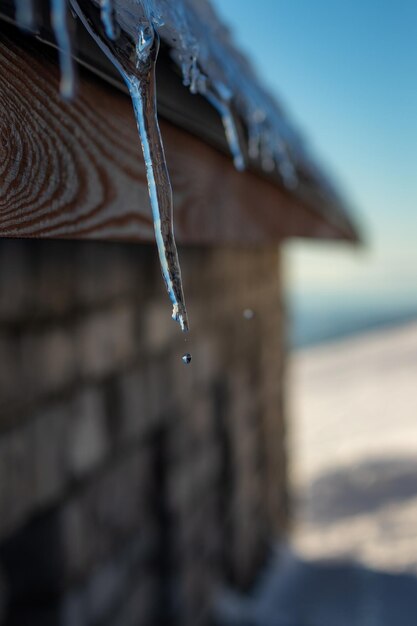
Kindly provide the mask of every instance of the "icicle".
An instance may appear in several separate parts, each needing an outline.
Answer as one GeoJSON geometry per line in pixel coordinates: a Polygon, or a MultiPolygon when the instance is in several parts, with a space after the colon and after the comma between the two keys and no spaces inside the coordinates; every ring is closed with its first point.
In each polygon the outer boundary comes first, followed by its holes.
{"type": "MultiPolygon", "coordinates": [[[[163,277],[173,306],[172,318],[178,321],[183,331],[188,331],[189,327],[183,292],[181,274],[173,227],[173,206],[172,191],[157,116],[155,77],[155,65],[159,49],[159,37],[152,25],[143,13],[138,17],[134,31],[135,47],[132,46],[132,38],[122,32],[117,42],[109,41],[102,30],[104,26],[94,13],[94,5],[88,0],[82,0],[82,10],[77,0],[71,0],[72,7],[88,31],[122,76],[129,90],[131,97],[144,156],[149,194],[153,217],[155,235],[163,277]]],[[[131,22],[136,16],[130,16],[131,22]]]]}
{"type": "Polygon", "coordinates": [[[17,23],[19,27],[25,30],[31,30],[34,28],[35,20],[34,9],[32,0],[16,0],[16,7],[15,18],[17,23]]]}
{"type": "Polygon", "coordinates": [[[63,97],[69,99],[73,98],[75,87],[75,77],[72,57],[71,52],[71,39],[68,31],[67,10],[66,0],[51,0],[51,21],[56,41],[59,51],[60,67],[61,73],[60,92],[63,97]]]}
{"type": "Polygon", "coordinates": [[[100,0],[101,19],[105,29],[106,34],[110,39],[114,40],[116,36],[116,32],[113,17],[113,7],[112,0],[100,0]]]}
{"type": "Polygon", "coordinates": [[[237,170],[243,171],[246,165],[242,143],[235,116],[232,111],[231,102],[231,96],[223,85],[216,85],[217,90],[207,87],[205,94],[207,98],[216,109],[221,117],[228,145],[233,157],[234,164],[237,170]]]}
{"type": "Polygon", "coordinates": [[[223,102],[220,109],[221,111],[222,121],[229,147],[231,151],[235,168],[239,171],[243,171],[246,166],[244,155],[242,149],[234,116],[228,103],[223,102]]]}
{"type": "Polygon", "coordinates": [[[156,33],[152,30],[152,43],[149,39],[149,31],[142,28],[139,35],[138,54],[138,75],[123,74],[131,96],[134,109],[145,162],[149,194],[153,216],[156,241],[158,249],[162,272],[170,299],[173,305],[172,318],[179,322],[183,331],[188,331],[188,322],[183,293],[181,275],[173,228],[173,208],[172,191],[157,118],[154,68],[159,42],[156,33]],[[153,56],[150,64],[146,61],[153,56]]]}

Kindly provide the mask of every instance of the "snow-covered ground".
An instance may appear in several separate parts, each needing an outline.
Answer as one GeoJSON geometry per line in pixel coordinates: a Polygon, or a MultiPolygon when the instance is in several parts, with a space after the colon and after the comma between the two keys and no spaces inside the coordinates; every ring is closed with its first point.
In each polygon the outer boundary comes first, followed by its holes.
{"type": "Polygon", "coordinates": [[[297,352],[292,356],[288,378],[290,405],[289,435],[288,439],[292,484],[295,501],[294,545],[299,553],[308,557],[343,556],[353,558],[367,565],[388,570],[417,570],[417,322],[394,329],[379,331],[355,338],[297,352]]]}
{"type": "Polygon", "coordinates": [[[256,588],[247,597],[231,592],[220,596],[218,606],[221,626],[417,626],[417,322],[397,329],[372,333],[360,337],[297,352],[292,355],[288,374],[289,396],[291,400],[288,440],[289,455],[292,461],[290,473],[295,506],[293,527],[289,545],[278,547],[256,588]]]}

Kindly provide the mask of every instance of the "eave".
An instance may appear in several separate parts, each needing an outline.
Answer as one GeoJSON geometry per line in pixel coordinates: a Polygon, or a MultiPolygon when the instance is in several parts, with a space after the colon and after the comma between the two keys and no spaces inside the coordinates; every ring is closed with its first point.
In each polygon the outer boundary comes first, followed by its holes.
{"type": "MultiPolygon", "coordinates": [[[[74,39],[77,43],[76,56],[87,69],[80,68],[78,96],[71,104],[62,100],[58,92],[59,74],[55,50],[50,46],[22,34],[11,25],[1,22],[0,59],[2,78],[0,86],[2,172],[0,181],[3,191],[0,197],[0,236],[86,238],[138,241],[154,241],[144,167],[130,101],[117,77],[105,59],[80,31],[74,39]]],[[[358,233],[342,201],[312,173],[308,164],[298,172],[299,183],[296,189],[288,190],[277,176],[264,174],[257,163],[251,163],[249,170],[239,173],[233,168],[218,115],[202,97],[192,95],[183,86],[167,54],[162,54],[158,64],[158,107],[164,144],[174,192],[176,239],[182,244],[261,244],[277,242],[288,237],[312,237],[357,241],[358,233]]],[[[46,28],[39,33],[42,39],[51,40],[46,28]]]]}

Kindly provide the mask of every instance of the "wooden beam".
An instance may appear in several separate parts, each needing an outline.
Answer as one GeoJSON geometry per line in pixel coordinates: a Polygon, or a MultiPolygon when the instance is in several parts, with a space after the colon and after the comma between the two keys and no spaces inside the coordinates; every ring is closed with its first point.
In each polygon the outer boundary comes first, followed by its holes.
{"type": "MultiPolygon", "coordinates": [[[[129,98],[85,70],[80,70],[78,97],[71,103],[61,100],[58,89],[59,72],[54,51],[36,44],[30,38],[13,36],[2,27],[0,41],[0,236],[15,237],[88,238],[139,241],[154,240],[143,160],[129,98]]],[[[161,126],[174,193],[176,238],[180,244],[241,244],[274,242],[289,236],[353,239],[355,235],[349,223],[325,221],[310,207],[292,194],[251,172],[237,173],[229,158],[188,133],[163,120],[161,126]]]]}

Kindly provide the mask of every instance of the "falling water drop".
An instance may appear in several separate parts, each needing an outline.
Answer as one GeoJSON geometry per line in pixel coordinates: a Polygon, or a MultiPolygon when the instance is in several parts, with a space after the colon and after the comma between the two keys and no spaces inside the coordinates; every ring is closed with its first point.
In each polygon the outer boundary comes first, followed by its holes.
{"type": "Polygon", "coordinates": [[[183,363],[187,365],[191,363],[192,357],[190,353],[185,353],[182,357],[182,359],[183,363]]]}
{"type": "Polygon", "coordinates": [[[244,319],[249,320],[253,319],[254,315],[254,311],[252,310],[253,309],[247,308],[243,310],[243,315],[244,319]]]}

